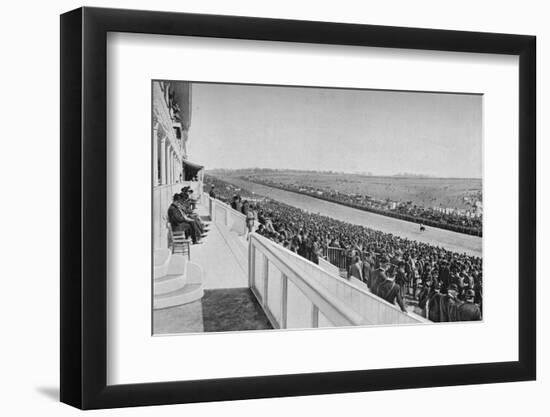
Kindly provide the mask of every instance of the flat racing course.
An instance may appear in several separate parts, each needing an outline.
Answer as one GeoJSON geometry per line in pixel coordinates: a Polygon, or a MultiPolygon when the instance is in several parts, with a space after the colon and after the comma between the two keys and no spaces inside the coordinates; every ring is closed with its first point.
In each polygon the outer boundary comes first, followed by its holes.
{"type": "Polygon", "coordinates": [[[394,201],[410,201],[414,204],[426,207],[442,206],[463,209],[472,209],[471,205],[465,198],[481,200],[482,188],[482,180],[477,178],[437,178],[416,176],[371,176],[367,175],[330,172],[295,171],[287,170],[237,170],[227,175],[222,172],[213,174],[226,177],[230,176],[251,177],[260,182],[271,182],[282,185],[289,186],[311,187],[325,191],[337,191],[348,195],[352,194],[369,195],[373,198],[384,200],[388,198],[394,201]]]}
{"type": "Polygon", "coordinates": [[[309,196],[262,185],[230,176],[214,175],[222,180],[255,193],[307,211],[331,217],[335,219],[368,227],[405,238],[430,244],[434,246],[439,246],[452,251],[480,257],[482,256],[482,238],[477,236],[463,234],[438,228],[427,227],[425,232],[420,232],[418,224],[373,213],[322,200],[309,196]]]}

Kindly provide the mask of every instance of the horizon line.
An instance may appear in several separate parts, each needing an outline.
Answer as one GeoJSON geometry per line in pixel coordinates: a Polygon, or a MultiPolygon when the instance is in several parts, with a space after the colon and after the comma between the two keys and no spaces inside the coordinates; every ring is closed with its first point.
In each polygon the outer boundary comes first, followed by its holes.
{"type": "Polygon", "coordinates": [[[404,178],[433,179],[462,179],[483,180],[483,177],[467,177],[445,176],[426,174],[406,173],[384,174],[379,174],[360,171],[348,171],[326,170],[314,170],[290,168],[272,168],[250,167],[244,168],[205,168],[205,172],[212,171],[251,171],[255,170],[276,171],[289,171],[302,172],[317,173],[358,175],[368,177],[381,177],[404,178]]]}

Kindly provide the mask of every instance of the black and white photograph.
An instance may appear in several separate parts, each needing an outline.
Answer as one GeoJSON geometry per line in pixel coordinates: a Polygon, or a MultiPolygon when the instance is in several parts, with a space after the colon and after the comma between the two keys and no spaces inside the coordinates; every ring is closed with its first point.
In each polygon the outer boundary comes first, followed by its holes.
{"type": "Polygon", "coordinates": [[[348,414],[463,417],[467,415],[536,417],[548,415],[550,311],[544,304],[550,280],[542,278],[550,240],[550,166],[549,119],[541,116],[541,103],[549,103],[550,26],[543,2],[442,1],[341,2],[221,0],[156,1],[130,0],[39,2],[5,2],[2,21],[3,57],[3,203],[2,396],[0,416],[71,417],[91,409],[94,417],[122,416],[331,417],[348,414]]]}
{"type": "Polygon", "coordinates": [[[483,94],[353,89],[301,86],[237,84],[165,80],[153,80],[152,85],[152,241],[153,245],[152,310],[153,335],[355,326],[404,325],[483,321],[483,94]]]}

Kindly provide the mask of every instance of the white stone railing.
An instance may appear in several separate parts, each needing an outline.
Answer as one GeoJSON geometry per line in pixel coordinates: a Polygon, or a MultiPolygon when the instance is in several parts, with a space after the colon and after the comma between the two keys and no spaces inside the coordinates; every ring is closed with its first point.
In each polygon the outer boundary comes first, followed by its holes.
{"type": "Polygon", "coordinates": [[[246,216],[230,207],[230,206],[217,199],[211,198],[208,194],[204,193],[202,198],[203,204],[206,204],[209,209],[209,213],[212,221],[216,223],[224,226],[240,235],[246,234],[246,216]]]}
{"type": "Polygon", "coordinates": [[[318,327],[366,325],[409,324],[427,322],[427,320],[413,313],[404,313],[396,306],[372,294],[364,284],[359,282],[355,283],[342,278],[337,274],[332,273],[288,250],[254,233],[251,237],[249,252],[249,285],[276,327],[318,327]],[[288,308],[288,284],[283,284],[291,278],[295,286],[294,293],[305,285],[309,290],[292,296],[307,307],[288,308]],[[309,323],[305,316],[304,309],[312,309],[309,323]],[[318,304],[319,294],[324,294],[324,302],[332,305],[318,304]],[[289,326],[289,317],[298,314],[292,318],[289,326]],[[286,317],[281,313],[286,310],[286,317]]]}
{"type": "Polygon", "coordinates": [[[354,311],[332,293],[299,270],[294,262],[290,262],[283,253],[285,249],[261,236],[254,234],[250,236],[249,251],[249,286],[263,308],[266,314],[275,328],[311,328],[324,327],[355,326],[365,324],[360,315],[354,311]]]}

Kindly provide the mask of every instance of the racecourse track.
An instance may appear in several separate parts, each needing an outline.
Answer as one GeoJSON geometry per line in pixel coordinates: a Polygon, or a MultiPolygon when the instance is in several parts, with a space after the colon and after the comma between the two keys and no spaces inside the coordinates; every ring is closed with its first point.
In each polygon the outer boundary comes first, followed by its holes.
{"type": "Polygon", "coordinates": [[[310,212],[317,213],[350,223],[361,225],[409,239],[424,242],[435,246],[439,246],[452,251],[480,257],[482,256],[482,238],[477,236],[469,235],[432,227],[427,227],[425,231],[421,232],[418,224],[361,210],[322,200],[313,197],[279,189],[254,183],[238,178],[228,176],[220,178],[226,181],[262,196],[266,196],[281,202],[310,212]]]}

